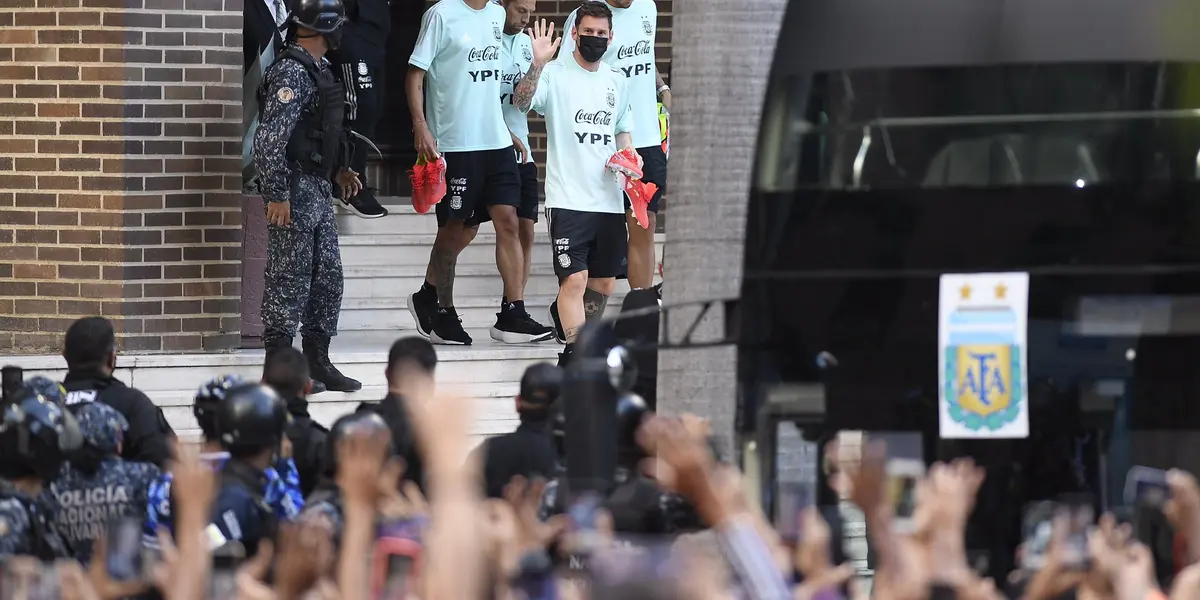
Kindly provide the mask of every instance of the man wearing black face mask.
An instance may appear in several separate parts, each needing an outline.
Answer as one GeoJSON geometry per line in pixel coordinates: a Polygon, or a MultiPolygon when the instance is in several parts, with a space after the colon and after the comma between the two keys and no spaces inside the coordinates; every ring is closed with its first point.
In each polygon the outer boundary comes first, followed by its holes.
{"type": "Polygon", "coordinates": [[[117,361],[115,334],[112,324],[104,317],[87,317],[74,321],[65,334],[63,354],[68,370],[63,382],[66,393],[65,405],[73,412],[91,402],[103,402],[123,415],[128,423],[120,456],[125,460],[152,463],[161,468],[171,457],[170,442],[175,435],[162,412],[143,392],[129,387],[113,376],[117,361]]]}
{"type": "Polygon", "coordinates": [[[484,479],[488,498],[503,498],[503,490],[512,478],[519,475],[531,479],[537,477],[549,478],[554,475],[557,455],[553,436],[552,421],[554,410],[561,388],[563,377],[562,370],[548,363],[539,363],[528,368],[521,381],[519,395],[515,398],[516,410],[521,423],[514,432],[486,440],[478,451],[484,454],[484,479]]]}
{"type": "Polygon", "coordinates": [[[640,172],[641,158],[634,150],[635,113],[631,107],[630,85],[619,70],[601,62],[613,37],[611,9],[603,2],[584,2],[576,12],[576,22],[569,33],[577,49],[547,64],[560,43],[554,39],[553,27],[541,21],[532,29],[533,62],[514,92],[514,103],[519,110],[534,110],[545,116],[548,144],[545,188],[547,216],[560,291],[551,313],[566,345],[558,365],[565,367],[572,353],[576,335],[586,321],[600,317],[615,285],[615,278],[624,272],[627,262],[627,238],[623,188],[610,168],[610,162],[630,172],[640,172]]]}
{"type": "MultiPolygon", "coordinates": [[[[656,263],[654,240],[656,218],[667,183],[667,156],[663,148],[659,124],[659,101],[669,111],[671,107],[671,92],[656,67],[655,43],[657,31],[658,13],[655,0],[589,0],[568,16],[563,30],[568,33],[576,23],[584,6],[593,2],[605,5],[612,13],[612,36],[603,55],[604,64],[618,69],[629,83],[634,125],[633,143],[644,162],[642,180],[656,184],[658,189],[648,206],[648,227],[644,228],[637,224],[632,212],[627,213],[629,233],[627,279],[632,289],[651,288],[656,263]]],[[[562,56],[573,52],[576,44],[572,37],[565,37],[562,46],[562,56]]],[[[624,208],[631,209],[627,199],[624,208]]]]}
{"type": "Polygon", "coordinates": [[[361,383],[342,374],[331,362],[329,352],[331,338],[336,334],[344,284],[336,221],[331,204],[332,185],[337,185],[345,198],[353,197],[362,188],[356,172],[349,168],[352,150],[346,125],[345,91],[333,74],[324,53],[338,46],[346,19],[342,0],[297,0],[289,25],[289,44],[266,72],[258,94],[261,118],[254,140],[253,158],[265,204],[268,223],[267,263],[262,308],[263,342],[268,353],[291,346],[301,322],[303,347],[312,379],[328,390],[347,392],[361,390],[361,383]]]}

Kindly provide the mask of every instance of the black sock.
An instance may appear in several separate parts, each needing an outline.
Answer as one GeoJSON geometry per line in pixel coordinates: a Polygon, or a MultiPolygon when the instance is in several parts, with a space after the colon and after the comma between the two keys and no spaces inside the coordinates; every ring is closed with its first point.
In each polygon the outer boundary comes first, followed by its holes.
{"type": "Polygon", "coordinates": [[[502,308],[507,307],[509,303],[508,300],[507,296],[502,296],[502,299],[501,304],[502,308]]]}
{"type": "Polygon", "coordinates": [[[424,282],[421,287],[420,291],[425,293],[432,294],[436,295],[437,291],[435,286],[428,283],[429,282],[424,282]]]}
{"type": "Polygon", "coordinates": [[[522,299],[511,303],[511,310],[515,311],[519,314],[525,312],[525,303],[522,299]]]}
{"type": "Polygon", "coordinates": [[[573,352],[574,347],[574,343],[566,343],[564,346],[564,354],[572,354],[573,352]]]}

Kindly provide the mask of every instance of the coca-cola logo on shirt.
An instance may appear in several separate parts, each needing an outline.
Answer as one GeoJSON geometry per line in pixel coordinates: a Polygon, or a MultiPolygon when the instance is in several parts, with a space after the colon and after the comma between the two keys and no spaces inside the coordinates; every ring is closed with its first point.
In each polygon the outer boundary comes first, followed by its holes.
{"type": "Polygon", "coordinates": [[[474,48],[469,52],[468,61],[471,62],[486,62],[500,59],[499,58],[499,46],[490,46],[483,48],[474,48]]]}
{"type": "Polygon", "coordinates": [[[618,59],[623,59],[652,54],[652,48],[651,41],[643,40],[631,46],[621,46],[618,50],[618,59]]]}
{"type": "Polygon", "coordinates": [[[600,126],[608,126],[612,124],[612,112],[608,111],[603,111],[587,112],[580,110],[576,113],[575,120],[578,123],[582,123],[600,126]]]}

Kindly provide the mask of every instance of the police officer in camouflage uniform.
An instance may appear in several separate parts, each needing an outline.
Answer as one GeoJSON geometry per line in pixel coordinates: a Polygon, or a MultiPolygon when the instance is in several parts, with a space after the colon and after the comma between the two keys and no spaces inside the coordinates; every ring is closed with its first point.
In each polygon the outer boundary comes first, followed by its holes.
{"type": "Polygon", "coordinates": [[[6,398],[0,409],[0,557],[17,555],[32,556],[44,561],[74,557],[70,546],[56,528],[52,519],[54,508],[45,501],[44,485],[58,473],[68,456],[83,444],[77,421],[64,407],[66,393],[61,385],[44,377],[34,377],[26,383],[14,398],[6,398]]]}
{"type": "Polygon", "coordinates": [[[151,483],[160,476],[160,469],[153,464],[127,461],[120,458],[121,445],[129,424],[121,414],[104,403],[92,402],[81,406],[75,414],[83,440],[83,446],[72,455],[50,487],[51,494],[57,503],[55,525],[74,550],[76,559],[86,566],[91,560],[94,540],[104,533],[107,522],[125,517],[141,517],[147,509],[147,494],[151,483]]]}
{"type": "Polygon", "coordinates": [[[254,140],[253,158],[266,208],[268,224],[268,254],[262,312],[264,327],[263,341],[268,351],[290,346],[299,326],[303,322],[302,339],[312,379],[333,391],[351,392],[361,389],[361,383],[342,374],[331,362],[329,355],[330,338],[336,334],[344,284],[337,230],[332,204],[332,186],[337,184],[344,198],[353,198],[362,188],[356,173],[349,168],[353,145],[347,139],[345,90],[333,74],[324,54],[338,45],[347,14],[341,0],[296,0],[289,23],[287,47],[267,70],[258,93],[261,118],[254,140]]]}
{"type": "MultiPolygon", "coordinates": [[[[200,387],[194,399],[193,412],[203,436],[201,458],[215,469],[221,469],[231,456],[222,446],[216,420],[217,408],[227,397],[232,390],[246,386],[249,382],[237,375],[224,375],[213,378],[200,387]]],[[[264,470],[266,485],[262,494],[264,500],[279,519],[293,520],[304,507],[303,495],[300,490],[300,480],[295,463],[290,458],[277,459],[274,466],[264,470]]],[[[149,486],[144,536],[145,543],[152,547],[157,546],[157,531],[160,526],[173,533],[173,517],[171,491],[172,477],[170,472],[165,472],[149,486]]]]}

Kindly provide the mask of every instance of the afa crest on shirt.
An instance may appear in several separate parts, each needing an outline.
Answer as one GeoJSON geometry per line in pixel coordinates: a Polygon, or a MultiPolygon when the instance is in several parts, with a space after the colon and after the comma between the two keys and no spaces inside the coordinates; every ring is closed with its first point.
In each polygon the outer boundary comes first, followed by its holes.
{"type": "Polygon", "coordinates": [[[451,210],[460,210],[462,207],[462,197],[457,195],[451,196],[450,205],[451,210]]]}
{"type": "Polygon", "coordinates": [[[648,19],[643,19],[643,30],[646,35],[652,35],[654,31],[652,22],[648,19]]]}
{"type": "Polygon", "coordinates": [[[566,268],[570,267],[571,263],[571,257],[567,254],[559,254],[557,258],[559,264],[562,268],[566,268]]]}
{"type": "Polygon", "coordinates": [[[494,37],[496,41],[502,41],[502,29],[497,25],[493,25],[493,31],[494,37]]]}
{"type": "Polygon", "coordinates": [[[606,102],[609,108],[614,108],[616,103],[615,90],[611,89],[607,89],[606,102]]]}
{"type": "Polygon", "coordinates": [[[533,57],[532,51],[530,47],[526,46],[522,48],[523,56],[526,61],[532,61],[533,57]]]}
{"type": "Polygon", "coordinates": [[[364,76],[368,75],[368,67],[364,61],[359,61],[357,65],[357,71],[359,75],[364,76]]]}

